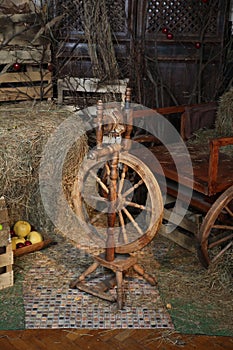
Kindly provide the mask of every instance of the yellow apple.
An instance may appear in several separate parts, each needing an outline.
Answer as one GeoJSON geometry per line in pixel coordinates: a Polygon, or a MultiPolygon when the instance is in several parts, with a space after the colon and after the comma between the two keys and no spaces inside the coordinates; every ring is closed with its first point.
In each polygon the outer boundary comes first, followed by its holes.
{"type": "Polygon", "coordinates": [[[15,250],[17,248],[17,244],[19,243],[23,243],[23,244],[25,243],[25,239],[23,237],[21,238],[17,237],[13,237],[11,238],[12,246],[12,250],[15,250]]]}
{"type": "Polygon", "coordinates": [[[15,250],[16,248],[16,240],[20,238],[17,237],[15,236],[11,238],[12,248],[12,250],[15,250]]]}
{"type": "Polygon", "coordinates": [[[41,233],[40,233],[36,231],[31,231],[27,236],[27,240],[29,240],[32,244],[39,243],[43,241],[43,237],[42,237],[41,233]]]}
{"type": "Polygon", "coordinates": [[[14,231],[17,236],[21,238],[22,237],[26,237],[29,233],[31,230],[31,225],[26,221],[17,221],[14,226],[14,231]]]}

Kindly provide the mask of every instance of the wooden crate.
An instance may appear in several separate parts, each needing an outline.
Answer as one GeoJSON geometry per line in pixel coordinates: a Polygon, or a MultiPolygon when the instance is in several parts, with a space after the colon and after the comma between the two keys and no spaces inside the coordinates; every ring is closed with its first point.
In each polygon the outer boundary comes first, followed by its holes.
{"type": "Polygon", "coordinates": [[[13,254],[12,247],[9,237],[10,239],[10,232],[8,212],[6,206],[4,197],[0,197],[0,223],[2,226],[2,230],[0,230],[0,290],[9,287],[13,285],[13,254]]]}
{"type": "Polygon", "coordinates": [[[0,50],[0,64],[3,65],[7,65],[7,67],[14,64],[16,62],[33,65],[38,64],[42,62],[45,64],[47,63],[47,64],[51,62],[51,50],[50,45],[42,46],[43,45],[35,46],[30,45],[20,46],[13,46],[9,45],[4,47],[0,50]]]}
{"type": "MultiPolygon", "coordinates": [[[[109,93],[121,95],[121,101],[124,101],[126,88],[128,83],[128,79],[124,79],[118,80],[109,84],[102,84],[98,78],[85,78],[69,77],[62,79],[58,79],[57,87],[58,89],[58,104],[62,104],[64,101],[64,92],[67,91],[79,92],[89,94],[87,93],[95,94],[93,93],[105,95],[109,93]]],[[[97,99],[94,100],[97,101],[97,99]]]]}
{"type": "Polygon", "coordinates": [[[26,66],[26,71],[20,72],[7,72],[0,75],[0,101],[13,101],[17,100],[44,99],[51,98],[53,93],[52,88],[52,79],[51,72],[47,69],[40,69],[39,66],[32,66],[28,63],[26,66]]]}

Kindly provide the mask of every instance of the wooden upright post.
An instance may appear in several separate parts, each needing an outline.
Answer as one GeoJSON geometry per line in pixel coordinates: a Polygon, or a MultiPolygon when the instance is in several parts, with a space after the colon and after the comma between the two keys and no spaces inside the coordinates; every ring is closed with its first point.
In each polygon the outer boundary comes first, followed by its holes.
{"type": "Polygon", "coordinates": [[[119,154],[120,153],[117,152],[113,153],[113,158],[110,162],[110,181],[108,198],[109,202],[108,213],[108,224],[107,233],[106,252],[105,256],[106,260],[110,262],[114,260],[115,256],[115,244],[114,229],[116,217],[116,211],[117,189],[118,167],[119,158],[119,154]]]}
{"type": "Polygon", "coordinates": [[[103,104],[102,100],[98,100],[97,105],[97,115],[96,122],[97,120],[96,131],[96,135],[97,149],[101,148],[102,143],[103,139],[103,104]]]}
{"type": "Polygon", "coordinates": [[[128,88],[126,89],[125,100],[124,118],[125,130],[123,137],[124,136],[122,144],[124,150],[128,150],[130,146],[129,147],[129,142],[126,142],[131,139],[131,135],[133,128],[133,111],[130,107],[131,97],[131,88],[128,88]]]}
{"type": "Polygon", "coordinates": [[[132,89],[128,87],[127,89],[126,87],[125,100],[125,108],[128,109],[129,109],[129,105],[131,101],[131,97],[132,89]]]}

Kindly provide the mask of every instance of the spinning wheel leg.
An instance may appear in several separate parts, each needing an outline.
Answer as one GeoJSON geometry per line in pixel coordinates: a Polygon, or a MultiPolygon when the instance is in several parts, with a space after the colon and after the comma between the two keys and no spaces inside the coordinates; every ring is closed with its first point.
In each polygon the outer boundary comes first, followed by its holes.
{"type": "Polygon", "coordinates": [[[150,285],[155,286],[157,284],[157,280],[152,276],[145,272],[144,268],[138,264],[135,264],[133,267],[134,271],[144,278],[150,285]]]}
{"type": "Polygon", "coordinates": [[[118,309],[122,309],[124,305],[125,300],[124,285],[124,273],[131,268],[139,275],[143,277],[147,282],[154,286],[156,285],[157,281],[154,277],[145,272],[145,269],[137,263],[137,258],[132,255],[123,255],[117,254],[114,261],[110,262],[106,261],[104,253],[100,255],[95,257],[95,262],[89,267],[75,280],[70,284],[70,288],[77,288],[92,295],[99,297],[99,298],[113,302],[117,301],[117,305],[118,309]],[[102,266],[109,269],[113,271],[115,275],[114,277],[107,278],[103,281],[97,283],[95,287],[91,286],[91,287],[84,283],[86,277],[96,270],[100,266],[102,266]],[[106,293],[117,285],[116,293],[116,297],[106,293]]]}
{"type": "Polygon", "coordinates": [[[121,271],[116,271],[116,275],[117,289],[117,301],[118,309],[122,309],[123,307],[123,298],[124,294],[123,281],[123,272],[121,271]]]}
{"type": "Polygon", "coordinates": [[[99,267],[100,263],[99,262],[95,262],[90,266],[76,279],[70,283],[70,288],[75,288],[79,282],[81,282],[85,280],[85,278],[93,272],[99,267]]]}

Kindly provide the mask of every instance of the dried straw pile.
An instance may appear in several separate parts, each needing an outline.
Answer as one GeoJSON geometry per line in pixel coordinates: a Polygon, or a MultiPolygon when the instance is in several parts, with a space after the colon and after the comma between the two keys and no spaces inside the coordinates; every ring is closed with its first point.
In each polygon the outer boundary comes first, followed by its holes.
{"type": "Polygon", "coordinates": [[[232,136],[233,134],[233,88],[231,88],[231,89],[223,94],[220,99],[217,114],[216,123],[215,125],[218,135],[228,136],[232,136]]]}
{"type": "MultiPolygon", "coordinates": [[[[233,136],[233,88],[223,94],[220,98],[216,116],[215,125],[215,129],[201,129],[195,132],[195,138],[191,138],[187,143],[193,144],[191,143],[201,144],[202,148],[205,143],[207,145],[209,140],[218,137],[233,136]]],[[[233,146],[229,145],[220,149],[231,156],[233,153],[233,146]]]]}
{"type": "MultiPolygon", "coordinates": [[[[39,184],[39,174],[40,160],[48,140],[53,133],[57,130],[59,125],[74,113],[66,107],[60,108],[49,102],[42,102],[35,104],[31,102],[25,102],[14,104],[3,104],[0,109],[0,195],[4,196],[8,207],[11,225],[17,220],[21,219],[30,221],[35,228],[44,232],[52,231],[53,225],[45,211],[41,198],[39,184]]],[[[87,149],[87,142],[85,134],[75,142],[70,149],[66,157],[64,171],[63,186],[66,197],[69,198],[70,194],[70,187],[77,172],[80,163],[87,149]]],[[[77,115],[78,122],[82,130],[82,121],[77,115]]],[[[63,138],[70,137],[67,133],[63,138]]],[[[63,140],[59,140],[60,145],[63,140]]]]}

